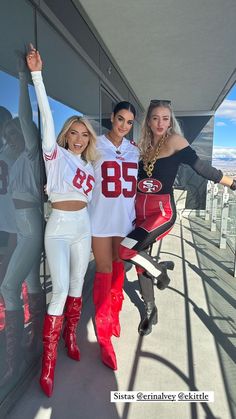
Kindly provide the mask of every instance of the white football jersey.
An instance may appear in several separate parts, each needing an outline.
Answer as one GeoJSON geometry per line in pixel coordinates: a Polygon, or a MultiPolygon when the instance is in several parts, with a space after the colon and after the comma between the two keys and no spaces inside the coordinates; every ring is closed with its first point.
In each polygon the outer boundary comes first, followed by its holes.
{"type": "Polygon", "coordinates": [[[80,155],[77,155],[56,144],[54,150],[49,154],[43,153],[45,163],[47,178],[47,193],[49,197],[53,194],[62,194],[62,201],[63,199],[63,194],[72,193],[71,198],[75,193],[75,199],[77,199],[76,194],[82,194],[88,202],[91,200],[93,187],[95,182],[94,177],[94,171],[92,165],[83,160],[80,155]]]}
{"type": "Polygon", "coordinates": [[[36,71],[31,73],[34,85],[42,120],[42,136],[43,140],[42,145],[47,177],[47,192],[49,199],[53,202],[53,197],[60,195],[63,202],[63,196],[69,195],[71,199],[77,200],[81,198],[88,203],[91,199],[93,186],[94,186],[94,174],[92,164],[84,161],[81,156],[73,153],[57,144],[56,139],[53,119],[46,92],[42,77],[41,71],[36,71]]]}
{"type": "Polygon", "coordinates": [[[124,138],[120,147],[116,147],[103,135],[97,138],[97,147],[100,158],[94,163],[95,181],[95,185],[93,193],[93,198],[89,206],[89,210],[92,228],[92,235],[96,237],[103,237],[116,236],[125,237],[133,228],[133,223],[135,219],[135,209],[134,205],[136,193],[137,174],[139,154],[139,150],[135,143],[124,138]]]}

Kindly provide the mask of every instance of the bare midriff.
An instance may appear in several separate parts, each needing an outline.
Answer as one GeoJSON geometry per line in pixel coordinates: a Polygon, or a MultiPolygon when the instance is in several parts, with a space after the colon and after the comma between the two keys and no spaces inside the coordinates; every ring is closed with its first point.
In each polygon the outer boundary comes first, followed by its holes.
{"type": "Polygon", "coordinates": [[[86,207],[87,205],[87,203],[83,201],[78,201],[74,200],[76,201],[67,201],[53,202],[52,204],[52,208],[65,211],[77,211],[82,209],[86,207]]]}

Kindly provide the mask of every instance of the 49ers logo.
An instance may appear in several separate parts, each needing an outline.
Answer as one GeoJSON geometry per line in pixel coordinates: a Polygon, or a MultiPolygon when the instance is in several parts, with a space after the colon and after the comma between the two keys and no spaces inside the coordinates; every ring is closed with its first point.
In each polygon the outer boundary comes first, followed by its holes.
{"type": "Polygon", "coordinates": [[[150,178],[146,178],[138,182],[138,188],[141,192],[148,193],[155,193],[159,192],[162,188],[162,183],[159,181],[155,179],[150,178]]]}

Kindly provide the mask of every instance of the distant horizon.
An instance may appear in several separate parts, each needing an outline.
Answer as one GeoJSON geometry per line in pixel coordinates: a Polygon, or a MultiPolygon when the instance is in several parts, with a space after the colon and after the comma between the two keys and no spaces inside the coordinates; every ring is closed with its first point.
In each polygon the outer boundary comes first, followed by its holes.
{"type": "Polygon", "coordinates": [[[236,147],[225,147],[221,146],[213,145],[213,158],[216,159],[227,159],[231,158],[232,159],[236,159],[236,147]]]}

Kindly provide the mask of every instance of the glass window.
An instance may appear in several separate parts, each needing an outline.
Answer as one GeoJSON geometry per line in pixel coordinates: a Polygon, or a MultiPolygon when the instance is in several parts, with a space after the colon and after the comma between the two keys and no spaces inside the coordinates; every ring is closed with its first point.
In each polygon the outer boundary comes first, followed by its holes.
{"type": "Polygon", "coordinates": [[[44,314],[44,295],[40,279],[40,266],[43,243],[42,191],[41,174],[42,170],[40,139],[37,125],[38,115],[34,89],[28,83],[28,76],[21,66],[17,68],[19,79],[4,72],[0,71],[0,204],[1,215],[0,220],[0,369],[0,401],[4,399],[7,393],[17,382],[39,355],[41,336],[39,332],[44,314]]]}
{"type": "Polygon", "coordinates": [[[52,97],[48,97],[50,108],[52,112],[54,123],[56,136],[58,135],[65,121],[70,117],[74,115],[82,116],[83,114],[80,112],[63,104],[60,102],[51,98],[52,97]]]}
{"type": "Polygon", "coordinates": [[[99,114],[99,79],[97,75],[63,37],[38,13],[37,20],[38,42],[38,47],[44,63],[44,70],[43,75],[48,95],[74,109],[76,109],[87,115],[91,115],[97,119],[99,114]]]}
{"type": "Polygon", "coordinates": [[[113,111],[114,107],[117,102],[110,94],[103,89],[101,91],[101,134],[105,134],[107,132],[111,129],[111,115],[113,111]]]}

